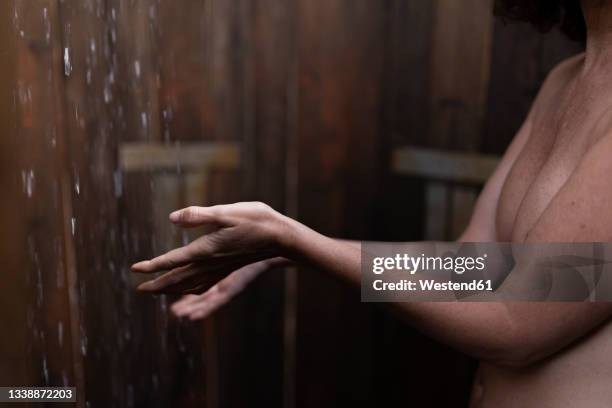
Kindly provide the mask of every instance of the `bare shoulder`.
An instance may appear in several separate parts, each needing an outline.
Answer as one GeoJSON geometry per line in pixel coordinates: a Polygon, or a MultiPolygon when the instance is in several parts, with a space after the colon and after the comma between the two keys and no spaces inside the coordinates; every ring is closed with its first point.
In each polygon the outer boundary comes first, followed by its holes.
{"type": "Polygon", "coordinates": [[[537,110],[538,107],[542,105],[548,105],[555,101],[558,97],[566,88],[576,76],[580,70],[584,61],[585,53],[581,53],[564,60],[557,64],[548,74],[534,102],[532,110],[537,110]]]}
{"type": "Polygon", "coordinates": [[[550,86],[562,83],[566,83],[573,78],[583,65],[585,57],[585,53],[583,52],[566,59],[557,64],[549,73],[546,79],[544,86],[550,86]]]}

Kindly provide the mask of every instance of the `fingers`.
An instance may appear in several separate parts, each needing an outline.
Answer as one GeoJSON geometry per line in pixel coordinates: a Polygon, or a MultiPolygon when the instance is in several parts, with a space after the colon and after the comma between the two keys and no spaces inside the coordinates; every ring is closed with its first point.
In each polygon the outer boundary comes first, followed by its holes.
{"type": "Polygon", "coordinates": [[[232,273],[201,295],[187,295],[172,305],[171,310],[178,317],[188,317],[192,320],[202,319],[208,316],[228,302],[245,288],[261,271],[256,268],[245,267],[232,273]]]}
{"type": "MultiPolygon", "coordinates": [[[[204,265],[195,263],[176,268],[167,273],[152,280],[139,285],[137,289],[145,292],[183,294],[190,293],[199,294],[207,290],[216,283],[228,275],[227,268],[225,265],[214,268],[207,267],[204,265]]],[[[231,270],[236,269],[230,266],[231,270]]]]}
{"type": "Polygon", "coordinates": [[[173,303],[171,307],[171,309],[175,315],[178,315],[178,311],[179,312],[183,310],[187,307],[194,303],[196,303],[202,296],[203,295],[186,294],[179,300],[173,303]]]}
{"type": "Polygon", "coordinates": [[[158,292],[167,291],[167,287],[172,287],[187,282],[198,273],[198,268],[192,264],[188,264],[174,269],[167,273],[155,279],[140,284],[137,288],[140,291],[158,293],[158,292]]]}
{"type": "Polygon", "coordinates": [[[147,273],[151,273],[163,270],[169,270],[186,264],[192,262],[195,254],[194,254],[191,244],[183,247],[172,250],[164,254],[150,260],[141,261],[131,266],[133,272],[147,273]]]}
{"type": "Polygon", "coordinates": [[[227,293],[220,292],[218,285],[215,285],[206,292],[200,295],[186,295],[195,297],[188,298],[188,301],[174,304],[172,308],[173,313],[178,317],[187,317],[191,320],[203,319],[211,314],[229,301],[232,297],[227,293]]]}
{"type": "Polygon", "coordinates": [[[227,277],[230,272],[239,270],[245,266],[250,264],[254,261],[253,257],[245,256],[243,257],[219,257],[189,264],[177,267],[153,280],[146,282],[138,286],[138,290],[147,292],[158,293],[190,293],[199,294],[206,291],[217,282],[221,283],[223,278],[227,277]]]}
{"type": "Polygon", "coordinates": [[[178,225],[178,226],[187,228],[213,224],[220,225],[224,225],[227,223],[227,219],[223,215],[224,212],[222,207],[227,207],[225,206],[217,206],[207,207],[191,206],[189,207],[175,211],[169,215],[170,221],[178,225]]]}
{"type": "Polygon", "coordinates": [[[155,258],[135,263],[131,268],[133,272],[144,273],[152,273],[171,269],[185,265],[189,263],[203,259],[214,253],[216,249],[214,235],[210,234],[203,236],[183,247],[172,250],[155,258]]]}

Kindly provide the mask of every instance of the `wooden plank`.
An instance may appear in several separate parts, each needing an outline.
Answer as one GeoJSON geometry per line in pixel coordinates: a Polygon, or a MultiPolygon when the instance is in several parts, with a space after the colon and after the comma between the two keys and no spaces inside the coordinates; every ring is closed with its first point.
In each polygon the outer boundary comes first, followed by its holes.
{"type": "MultiPolygon", "coordinates": [[[[427,103],[429,127],[423,146],[448,150],[473,152],[478,151],[483,139],[483,122],[488,95],[491,43],[493,22],[491,0],[470,0],[458,2],[453,0],[434,0],[429,60],[429,95],[422,103],[427,103]]],[[[466,404],[469,393],[469,375],[472,362],[461,354],[413,334],[410,340],[421,352],[408,363],[418,371],[418,378],[409,379],[411,401],[426,401],[429,405],[446,406],[466,404]],[[455,372],[441,375],[436,367],[453,365],[455,372]],[[437,393],[431,387],[432,381],[445,390],[443,394],[437,393]]],[[[444,193],[442,184],[436,184],[435,195],[431,190],[428,195],[445,197],[438,200],[438,211],[429,211],[430,202],[425,201],[426,221],[425,231],[432,239],[449,239],[453,223],[452,202],[447,199],[453,195],[448,186],[444,193]],[[444,229],[439,222],[445,209],[444,229]],[[439,225],[434,237],[433,225],[439,225]]]]}
{"type": "MultiPolygon", "coordinates": [[[[164,32],[160,36],[161,102],[162,108],[173,112],[172,119],[165,124],[171,140],[240,143],[244,153],[240,158],[241,173],[216,168],[208,174],[208,194],[209,204],[258,199],[269,203],[279,209],[283,210],[283,138],[285,91],[281,85],[285,80],[282,73],[284,48],[274,48],[286,40],[286,27],[293,27],[282,15],[291,2],[268,2],[207,0],[196,7],[177,8],[171,3],[161,4],[160,22],[164,32]]],[[[256,401],[263,405],[279,406],[282,398],[282,274],[267,274],[214,316],[214,324],[217,338],[218,370],[215,383],[218,404],[225,406],[247,406],[256,401]]]]}
{"type": "MultiPolygon", "coordinates": [[[[245,24],[248,28],[246,42],[247,50],[245,70],[246,87],[251,86],[250,98],[245,101],[245,124],[252,129],[245,134],[245,142],[251,146],[250,157],[247,161],[252,167],[245,167],[245,172],[254,169],[251,180],[247,179],[248,197],[265,202],[281,212],[288,212],[287,199],[291,193],[287,185],[292,166],[296,170],[297,163],[290,163],[289,142],[295,139],[295,129],[290,127],[291,115],[295,115],[296,95],[291,93],[297,85],[297,78],[295,74],[297,28],[296,24],[297,3],[280,0],[257,0],[252,2],[244,17],[248,20],[245,24]]],[[[252,318],[259,323],[255,328],[256,334],[250,351],[252,367],[256,370],[267,367],[263,375],[256,375],[251,394],[262,406],[295,406],[295,331],[291,329],[291,322],[295,320],[295,291],[287,292],[295,281],[295,276],[279,271],[263,275],[252,288],[252,295],[257,305],[252,318]]]]}
{"type": "MultiPolygon", "coordinates": [[[[205,380],[206,392],[206,408],[215,408],[219,406],[219,387],[218,380],[219,366],[218,339],[216,327],[216,316],[211,316],[204,321],[204,360],[206,376],[205,380]]],[[[185,202],[176,204],[175,208],[184,207],[188,205],[196,205],[205,206],[209,202],[208,195],[208,173],[203,171],[195,172],[192,171],[184,175],[185,202]]],[[[201,227],[199,228],[192,228],[186,232],[191,241],[206,233],[207,227],[201,227]]]]}
{"type": "MultiPolygon", "coordinates": [[[[141,55],[128,41],[121,48],[117,41],[132,34],[143,39],[137,30],[150,29],[151,14],[155,15],[155,5],[137,2],[134,9],[110,2],[98,3],[60,3],[63,33],[64,66],[69,158],[66,163],[70,172],[70,198],[73,210],[71,215],[73,239],[75,243],[80,303],[83,318],[78,330],[80,352],[85,358],[84,374],[87,380],[84,389],[88,403],[98,405],[164,405],[199,406],[204,399],[204,376],[202,372],[201,345],[193,335],[193,331],[185,329],[169,317],[168,304],[173,300],[163,296],[155,298],[141,296],[134,292],[128,266],[139,254],[148,257],[155,253],[155,240],[167,239],[153,231],[152,195],[158,188],[147,177],[136,180],[122,172],[118,160],[118,149],[121,139],[159,138],[158,120],[161,116],[153,97],[157,89],[146,89],[157,81],[137,80],[132,57],[141,55]],[[131,17],[135,23],[133,29],[120,23],[131,17]],[[119,98],[133,92],[133,97],[119,98]]],[[[155,78],[154,65],[143,60],[140,65],[140,78],[155,78]]]]}
{"type": "Polygon", "coordinates": [[[21,178],[21,170],[27,162],[24,160],[26,153],[21,135],[21,120],[16,95],[19,73],[17,72],[18,50],[26,45],[19,38],[17,21],[13,21],[15,1],[5,1],[0,3],[0,52],[3,62],[0,66],[0,135],[0,183],[3,187],[4,199],[0,201],[0,256],[3,260],[3,283],[0,287],[0,319],[3,323],[4,335],[0,337],[0,384],[32,384],[34,380],[40,382],[40,371],[35,370],[31,354],[26,351],[32,331],[27,318],[27,302],[31,297],[25,288],[26,276],[31,273],[28,263],[28,257],[26,253],[29,215],[25,212],[27,200],[21,178]]]}
{"type": "Polygon", "coordinates": [[[491,75],[484,136],[482,147],[485,152],[499,154],[503,153],[515,135],[525,118],[542,80],[539,67],[539,57],[542,47],[542,37],[534,33],[534,28],[526,23],[505,24],[500,20],[495,20],[494,41],[492,49],[491,75]]]}
{"type": "Polygon", "coordinates": [[[499,161],[499,157],[491,155],[485,155],[473,153],[465,153],[413,147],[405,147],[394,150],[392,157],[392,167],[394,172],[398,174],[456,183],[465,183],[484,184],[495,169],[499,161]]]}
{"type": "MultiPolygon", "coordinates": [[[[299,121],[298,107],[299,101],[298,86],[299,64],[297,49],[298,31],[294,28],[297,21],[297,8],[295,2],[285,19],[290,27],[287,31],[293,35],[287,35],[290,52],[286,57],[287,65],[287,74],[286,95],[287,99],[286,116],[286,123],[285,176],[285,215],[297,220],[299,214],[299,151],[298,125],[299,121]]],[[[295,408],[297,404],[297,351],[298,271],[294,266],[285,270],[283,317],[283,408],[295,408]]]]}
{"type": "Polygon", "coordinates": [[[388,32],[386,41],[388,45],[385,51],[386,64],[384,85],[385,89],[384,121],[383,126],[389,131],[385,135],[393,146],[409,144],[418,145],[424,145],[428,144],[429,111],[428,98],[430,90],[430,65],[426,62],[430,61],[433,11],[432,2],[426,1],[406,1],[396,0],[391,2],[388,14],[388,32]]]}
{"type": "Polygon", "coordinates": [[[492,29],[493,29],[492,0],[468,0],[460,2],[453,0],[435,0],[432,40],[430,91],[430,118],[429,146],[470,150],[477,149],[482,137],[482,128],[488,91],[492,29]]]}
{"type": "Polygon", "coordinates": [[[63,147],[63,131],[61,95],[58,91],[61,80],[57,25],[58,21],[56,3],[51,1],[41,1],[33,5],[20,1],[10,2],[11,29],[16,31],[16,35],[7,37],[15,42],[16,56],[15,66],[16,76],[7,78],[14,88],[12,100],[18,119],[15,135],[19,135],[19,146],[16,152],[25,200],[19,213],[23,214],[22,225],[27,237],[27,241],[16,241],[26,249],[26,258],[22,260],[21,271],[24,275],[26,291],[23,298],[27,305],[26,330],[27,337],[24,346],[29,354],[25,369],[29,376],[26,385],[83,385],[79,370],[80,356],[73,353],[75,344],[71,335],[71,324],[78,324],[78,315],[72,314],[66,252],[67,248],[64,244],[64,223],[69,220],[63,218],[63,189],[66,156],[63,147]]]}
{"type": "Polygon", "coordinates": [[[134,381],[125,376],[128,372],[122,367],[125,348],[121,344],[125,330],[120,325],[122,310],[116,307],[117,289],[128,289],[122,286],[121,251],[113,234],[117,234],[117,205],[113,191],[113,176],[116,140],[113,136],[113,110],[117,105],[111,105],[109,97],[113,90],[113,63],[109,57],[110,47],[105,10],[100,3],[58,2],[61,54],[60,66],[63,71],[64,84],[62,93],[65,116],[65,165],[68,173],[66,200],[70,205],[69,221],[71,238],[76,249],[75,263],[81,320],[75,335],[79,341],[78,350],[84,361],[83,372],[85,382],[81,395],[86,399],[80,403],[87,405],[87,401],[105,405],[128,400],[134,381]],[[119,344],[116,333],[121,333],[119,344]]]}
{"type": "Polygon", "coordinates": [[[125,171],[158,171],[162,170],[180,172],[191,172],[195,170],[200,171],[211,169],[228,171],[238,169],[240,165],[240,149],[237,143],[178,143],[169,145],[164,143],[134,142],[121,145],[119,152],[119,160],[121,168],[125,171]]]}
{"type": "Polygon", "coordinates": [[[426,214],[426,218],[425,240],[446,240],[447,236],[447,230],[449,223],[449,216],[448,212],[449,202],[449,190],[444,183],[431,182],[427,184],[425,192],[425,201],[427,210],[426,214]]]}
{"type": "MultiPolygon", "coordinates": [[[[298,4],[299,102],[299,220],[323,233],[333,236],[357,239],[365,238],[371,226],[367,223],[369,212],[375,202],[376,180],[382,161],[380,150],[381,109],[383,98],[384,39],[386,34],[387,2],[344,0],[316,1],[300,0],[298,4]]],[[[330,406],[343,406],[376,404],[369,388],[375,374],[371,367],[371,360],[363,358],[362,352],[369,349],[372,337],[362,335],[371,328],[372,308],[359,304],[358,293],[327,274],[308,269],[298,275],[297,372],[297,407],[320,407],[321,401],[330,406]]]]}

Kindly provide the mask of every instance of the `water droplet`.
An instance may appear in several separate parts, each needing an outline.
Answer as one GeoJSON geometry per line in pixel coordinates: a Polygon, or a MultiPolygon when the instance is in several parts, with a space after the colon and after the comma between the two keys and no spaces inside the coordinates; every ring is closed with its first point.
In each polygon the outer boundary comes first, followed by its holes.
{"type": "Polygon", "coordinates": [[[87,337],[85,336],[81,336],[80,343],[80,348],[82,356],[86,356],[87,354],[87,337]]]}
{"type": "Polygon", "coordinates": [[[112,99],[112,94],[109,88],[107,87],[105,87],[103,92],[104,96],[104,102],[108,104],[112,99]]]}
{"type": "Polygon", "coordinates": [[[113,174],[114,191],[115,195],[116,198],[120,198],[122,196],[123,188],[123,180],[121,171],[115,171],[113,174]]]}
{"type": "Polygon", "coordinates": [[[127,390],[127,406],[129,407],[133,407],[134,405],[134,388],[132,384],[129,384],[127,390]]]}
{"type": "Polygon", "coordinates": [[[66,46],[64,49],[64,57],[63,55],[64,61],[64,72],[66,76],[70,76],[72,69],[69,50],[66,46]]]}
{"type": "Polygon", "coordinates": [[[43,357],[43,373],[45,384],[48,384],[49,382],[49,372],[47,364],[47,360],[46,357],[43,357]]]}
{"type": "Polygon", "coordinates": [[[24,191],[24,192],[27,196],[28,197],[32,197],[34,188],[35,180],[35,176],[34,171],[31,169],[27,171],[22,171],[22,180],[24,191]]]}
{"type": "Polygon", "coordinates": [[[63,344],[63,324],[60,320],[60,322],[58,322],[58,343],[61,347],[63,344]]]}
{"type": "Polygon", "coordinates": [[[137,78],[140,78],[141,73],[141,69],[140,62],[139,60],[135,60],[134,63],[134,68],[135,74],[137,78]]]}

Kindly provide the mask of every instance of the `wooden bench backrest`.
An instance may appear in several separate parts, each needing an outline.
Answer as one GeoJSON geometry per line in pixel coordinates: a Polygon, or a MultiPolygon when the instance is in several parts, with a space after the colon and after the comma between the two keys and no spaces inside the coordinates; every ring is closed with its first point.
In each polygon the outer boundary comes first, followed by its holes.
{"type": "Polygon", "coordinates": [[[454,152],[408,146],[395,149],[392,155],[392,169],[395,174],[406,176],[422,178],[426,180],[425,195],[426,218],[425,223],[425,240],[454,240],[461,234],[469,222],[479,191],[496,167],[499,160],[496,156],[471,153],[454,152]]]}

